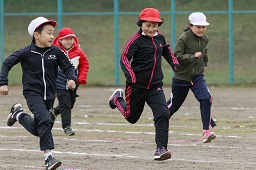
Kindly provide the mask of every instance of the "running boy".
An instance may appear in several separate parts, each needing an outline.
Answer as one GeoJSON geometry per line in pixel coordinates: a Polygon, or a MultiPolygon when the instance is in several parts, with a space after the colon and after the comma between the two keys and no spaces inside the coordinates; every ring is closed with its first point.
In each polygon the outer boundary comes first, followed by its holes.
{"type": "MultiPolygon", "coordinates": [[[[59,32],[57,37],[54,40],[53,44],[61,48],[67,55],[71,60],[75,68],[76,73],[78,76],[77,83],[80,84],[85,85],[87,82],[87,75],[89,68],[89,62],[85,54],[78,43],[78,40],[76,36],[71,28],[62,28],[59,32]]],[[[64,134],[70,136],[75,134],[71,127],[71,111],[76,101],[78,84],[75,89],[69,89],[67,86],[67,78],[66,76],[61,69],[58,70],[57,83],[57,96],[59,103],[59,105],[55,108],[53,113],[55,117],[61,113],[62,127],[64,131],[64,134]]]]}
{"type": "Polygon", "coordinates": [[[188,16],[189,22],[189,26],[185,29],[183,34],[179,37],[176,44],[174,48],[174,54],[180,63],[180,67],[179,71],[174,73],[174,76],[172,82],[172,91],[171,98],[167,102],[168,106],[170,109],[170,117],[179,109],[185,100],[190,88],[194,94],[195,98],[200,102],[200,106],[201,116],[203,127],[203,142],[207,143],[216,138],[216,135],[209,130],[215,126],[216,126],[215,122],[211,119],[211,113],[212,97],[204,79],[204,73],[206,70],[208,61],[207,46],[209,41],[207,36],[205,34],[206,28],[209,24],[206,20],[206,16],[200,12],[194,12],[188,16]]]}
{"type": "Polygon", "coordinates": [[[127,121],[132,124],[136,123],[139,119],[143,111],[145,103],[149,105],[153,112],[155,129],[155,134],[156,150],[154,156],[154,160],[165,160],[171,158],[171,152],[167,150],[169,125],[169,115],[165,97],[162,86],[163,86],[163,74],[161,66],[162,56],[163,56],[173,69],[175,71],[177,71],[179,67],[179,63],[166,43],[165,37],[158,31],[159,26],[163,24],[163,19],[160,19],[160,12],[154,8],[146,8],[141,11],[137,24],[141,29],[129,39],[123,50],[120,63],[126,78],[125,101],[123,98],[123,89],[116,89],[109,99],[109,104],[112,109],[118,108],[118,109],[127,121]]]}
{"type": "Polygon", "coordinates": [[[73,66],[63,51],[57,47],[52,45],[54,37],[54,27],[56,26],[56,22],[52,20],[49,20],[43,17],[38,17],[31,21],[28,27],[28,31],[31,37],[33,37],[31,44],[13,53],[7,58],[4,61],[1,69],[0,84],[0,94],[4,95],[8,95],[8,74],[12,67],[20,62],[23,73],[22,79],[23,89],[23,94],[26,100],[29,110],[33,113],[34,117],[33,119],[29,114],[23,112],[21,104],[17,103],[12,106],[7,121],[7,126],[13,126],[16,121],[17,121],[29,132],[33,135],[39,137],[40,141],[40,148],[44,153],[46,170],[55,170],[61,165],[61,161],[55,159],[52,155],[52,149],[54,149],[54,143],[51,130],[53,125],[52,115],[51,110],[53,106],[55,97],[57,72],[58,72],[58,66],[60,67],[68,78],[68,86],[71,90],[76,88],[76,78],[73,66]]]}

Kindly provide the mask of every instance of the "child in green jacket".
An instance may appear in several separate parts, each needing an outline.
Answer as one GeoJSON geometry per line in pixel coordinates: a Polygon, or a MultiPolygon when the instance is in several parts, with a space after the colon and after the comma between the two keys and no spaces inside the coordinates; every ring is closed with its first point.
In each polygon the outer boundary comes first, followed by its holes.
{"type": "Polygon", "coordinates": [[[195,98],[199,101],[200,105],[201,116],[203,127],[203,142],[207,143],[216,138],[216,135],[210,131],[216,125],[211,116],[212,95],[211,95],[204,78],[204,72],[206,71],[208,60],[207,50],[207,46],[209,41],[207,36],[205,34],[206,28],[209,24],[206,20],[206,16],[200,12],[194,12],[188,16],[189,22],[189,26],[185,29],[183,34],[179,37],[174,48],[174,54],[180,63],[180,67],[179,71],[175,72],[172,83],[172,89],[171,98],[167,102],[168,106],[170,110],[170,117],[179,109],[185,100],[190,89],[194,94],[195,98]]]}

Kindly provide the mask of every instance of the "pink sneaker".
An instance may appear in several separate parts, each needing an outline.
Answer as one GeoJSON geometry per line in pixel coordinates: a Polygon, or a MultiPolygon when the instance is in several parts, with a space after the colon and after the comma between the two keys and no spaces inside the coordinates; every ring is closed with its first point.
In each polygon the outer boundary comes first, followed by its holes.
{"type": "Polygon", "coordinates": [[[203,143],[208,143],[212,141],[210,140],[214,140],[216,137],[215,133],[210,131],[211,130],[203,130],[203,143]]]}

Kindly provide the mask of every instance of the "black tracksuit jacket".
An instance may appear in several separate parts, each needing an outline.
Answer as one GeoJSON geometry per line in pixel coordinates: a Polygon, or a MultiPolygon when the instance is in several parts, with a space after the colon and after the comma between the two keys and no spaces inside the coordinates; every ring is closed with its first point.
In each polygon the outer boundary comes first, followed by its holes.
{"type": "Polygon", "coordinates": [[[169,47],[169,44],[166,44],[165,38],[159,31],[157,35],[151,38],[144,35],[143,36],[141,28],[135,35],[131,37],[124,48],[120,61],[121,67],[126,77],[126,83],[131,86],[140,88],[149,89],[155,85],[162,83],[163,78],[163,74],[161,66],[162,56],[163,56],[173,69],[174,66],[179,67],[179,64],[169,47]]]}
{"type": "Polygon", "coordinates": [[[24,96],[31,94],[36,94],[41,96],[45,100],[50,100],[55,99],[56,93],[55,94],[56,88],[56,82],[58,70],[58,65],[63,71],[69,80],[73,80],[76,82],[77,77],[76,77],[72,63],[70,61],[66,55],[60,48],[56,46],[52,46],[47,49],[43,48],[43,49],[35,46],[34,42],[33,40],[31,44],[13,53],[7,58],[4,61],[1,68],[0,85],[8,85],[8,73],[12,67],[20,62],[21,64],[23,75],[22,73],[23,93],[24,96]]]}

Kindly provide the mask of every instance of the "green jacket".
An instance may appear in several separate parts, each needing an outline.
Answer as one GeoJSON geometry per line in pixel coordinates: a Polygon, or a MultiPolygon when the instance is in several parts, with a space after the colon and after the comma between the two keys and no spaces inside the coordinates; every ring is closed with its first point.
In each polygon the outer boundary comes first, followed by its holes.
{"type": "Polygon", "coordinates": [[[189,30],[183,33],[178,39],[174,48],[174,54],[175,56],[178,60],[180,64],[180,68],[179,68],[178,72],[174,72],[174,78],[182,80],[191,81],[193,77],[197,76],[195,75],[203,74],[204,70],[204,67],[207,67],[208,58],[207,51],[208,38],[205,34],[202,38],[197,37],[189,28],[189,30]],[[195,58],[194,54],[197,52],[202,52],[202,55],[203,54],[201,58],[195,58]]]}

